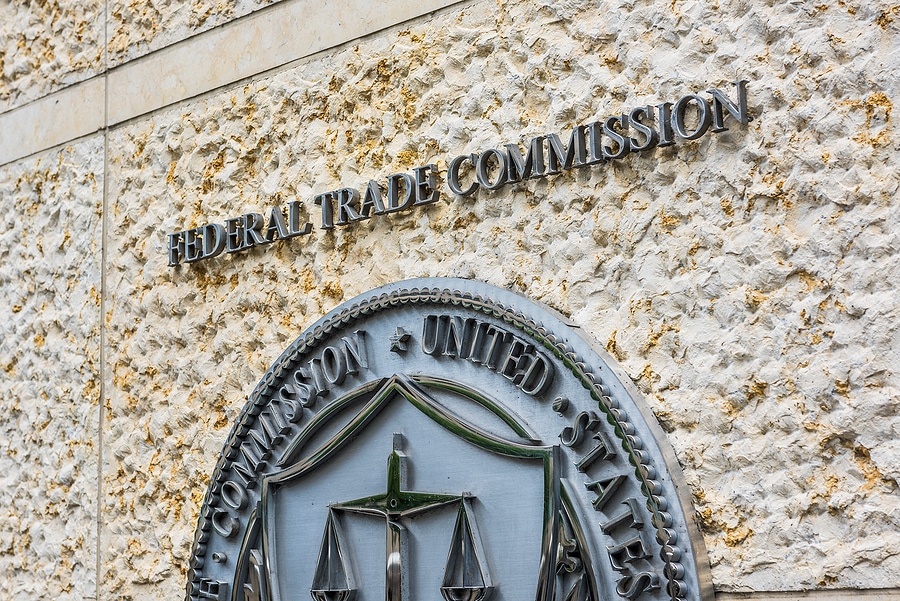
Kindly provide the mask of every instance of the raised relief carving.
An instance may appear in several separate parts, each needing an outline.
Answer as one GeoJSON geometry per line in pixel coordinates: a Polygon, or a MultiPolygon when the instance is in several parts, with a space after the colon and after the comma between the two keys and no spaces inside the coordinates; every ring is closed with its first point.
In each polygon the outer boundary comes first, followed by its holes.
{"type": "Polygon", "coordinates": [[[448,315],[427,315],[424,321],[422,339],[422,351],[429,355],[465,359],[501,374],[529,396],[540,396],[552,383],[554,372],[552,365],[541,353],[535,351],[534,345],[524,341],[507,330],[490,323],[474,319],[448,315]]]}
{"type": "Polygon", "coordinates": [[[557,330],[486,295],[484,285],[454,280],[454,285],[474,287],[478,294],[440,286],[404,287],[395,284],[337,308],[288,348],[253,392],[221,455],[202,509],[190,565],[187,600],[295,601],[308,593],[314,601],[370,601],[384,595],[386,601],[410,601],[439,594],[446,601],[489,601],[491,596],[539,601],[602,601],[616,597],[657,601],[702,601],[707,581],[698,569],[691,527],[671,485],[672,479],[650,428],[629,419],[641,415],[607,366],[551,315],[506,292],[503,301],[530,307],[557,330]]]}
{"type": "Polygon", "coordinates": [[[352,567],[343,552],[339,525],[336,522],[334,510],[329,510],[315,572],[310,592],[314,601],[351,601],[355,598],[356,588],[352,567]]]}

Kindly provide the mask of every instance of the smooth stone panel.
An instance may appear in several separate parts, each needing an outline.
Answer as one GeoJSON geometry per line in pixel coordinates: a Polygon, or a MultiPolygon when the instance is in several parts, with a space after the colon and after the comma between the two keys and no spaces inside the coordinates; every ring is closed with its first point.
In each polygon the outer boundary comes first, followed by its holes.
{"type": "Polygon", "coordinates": [[[104,127],[104,111],[105,77],[95,77],[0,115],[0,164],[8,163],[98,131],[104,127]]]}
{"type": "Polygon", "coordinates": [[[111,66],[120,65],[177,42],[186,39],[244,16],[256,10],[264,9],[281,0],[195,0],[191,2],[163,2],[124,0],[110,0],[109,35],[108,46],[111,66]]]}
{"type": "Polygon", "coordinates": [[[109,73],[110,96],[109,121],[111,125],[285,64],[452,4],[460,0],[398,0],[375,4],[367,0],[343,0],[339,2],[319,2],[312,0],[289,0],[154,53],[141,60],[125,64],[109,73]]]}

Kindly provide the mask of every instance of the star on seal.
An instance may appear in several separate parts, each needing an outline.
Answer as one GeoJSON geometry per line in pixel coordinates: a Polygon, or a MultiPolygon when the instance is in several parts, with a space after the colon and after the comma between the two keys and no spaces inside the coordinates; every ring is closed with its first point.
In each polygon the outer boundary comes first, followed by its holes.
{"type": "Polygon", "coordinates": [[[407,341],[412,337],[406,330],[401,327],[397,327],[395,334],[389,337],[391,344],[390,351],[398,353],[403,353],[407,351],[407,341]]]}

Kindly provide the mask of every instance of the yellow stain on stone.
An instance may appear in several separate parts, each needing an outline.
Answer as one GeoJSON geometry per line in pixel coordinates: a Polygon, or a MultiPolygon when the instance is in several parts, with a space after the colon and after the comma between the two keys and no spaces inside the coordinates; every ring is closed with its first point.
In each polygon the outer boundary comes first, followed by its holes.
{"type": "Polygon", "coordinates": [[[768,296],[761,292],[757,290],[748,290],[746,293],[746,301],[747,305],[755,309],[759,307],[762,303],[768,300],[768,296]]]}
{"type": "Polygon", "coordinates": [[[805,287],[805,292],[809,293],[818,288],[824,287],[823,283],[814,276],[805,270],[801,270],[796,273],[805,287]]]}
{"type": "Polygon", "coordinates": [[[650,335],[646,344],[642,350],[645,352],[658,345],[659,341],[665,334],[670,332],[679,333],[681,328],[677,325],[663,323],[658,331],[655,332],[651,330],[650,335]]]}
{"type": "Polygon", "coordinates": [[[853,6],[849,4],[843,0],[837,0],[837,4],[846,10],[851,15],[855,15],[857,11],[857,7],[853,6]]]}
{"type": "Polygon", "coordinates": [[[896,5],[886,10],[879,13],[878,17],[874,20],[879,27],[886,30],[890,26],[893,21],[893,17],[890,15],[897,15],[900,10],[900,5],[896,5]]]}
{"type": "Polygon", "coordinates": [[[177,166],[178,161],[176,160],[171,161],[167,170],[166,179],[166,183],[171,185],[175,183],[175,170],[177,166]]]}
{"type": "Polygon", "coordinates": [[[605,346],[606,350],[617,359],[620,359],[619,355],[619,351],[616,340],[617,330],[613,330],[608,338],[607,342],[605,346]]]}
{"type": "Polygon", "coordinates": [[[743,524],[744,519],[738,516],[736,525],[731,525],[721,513],[715,513],[711,507],[706,507],[698,513],[699,521],[703,529],[710,534],[714,535],[719,533],[724,534],[723,543],[729,547],[735,547],[740,545],[749,537],[753,534],[752,530],[743,524]]]}
{"type": "Polygon", "coordinates": [[[841,446],[853,451],[853,460],[862,473],[866,481],[861,490],[871,490],[887,484],[895,488],[897,483],[885,477],[872,460],[870,454],[869,449],[863,445],[842,439],[840,441],[841,446]]]}
{"type": "Polygon", "coordinates": [[[889,142],[887,126],[891,120],[892,104],[884,92],[878,92],[872,94],[864,100],[845,101],[843,104],[855,109],[861,109],[865,111],[865,124],[862,132],[853,137],[855,141],[869,145],[873,147],[884,146],[889,142]],[[884,128],[873,136],[871,132],[877,118],[883,121],[884,128]]]}
{"type": "Polygon", "coordinates": [[[724,198],[724,197],[720,199],[720,205],[723,211],[729,218],[733,218],[735,214],[734,208],[729,198],[724,198]]]}
{"type": "Polygon", "coordinates": [[[757,401],[765,398],[768,388],[768,383],[755,380],[753,380],[746,387],[748,401],[757,401]]]}
{"type": "Polygon", "coordinates": [[[640,374],[636,383],[644,394],[650,394],[652,391],[654,381],[658,379],[656,375],[653,371],[650,363],[646,363],[640,374]]]}
{"type": "Polygon", "coordinates": [[[225,152],[223,148],[212,161],[205,168],[201,185],[202,192],[207,193],[213,190],[214,186],[213,181],[213,177],[224,167],[225,161],[225,152]]]}
{"type": "Polygon", "coordinates": [[[329,281],[325,280],[319,287],[319,291],[323,294],[330,297],[340,299],[345,295],[339,281],[329,281]]]}
{"type": "Polygon", "coordinates": [[[397,163],[398,167],[402,169],[413,166],[415,165],[418,155],[416,152],[409,150],[400,151],[397,155],[397,163]]]}
{"type": "Polygon", "coordinates": [[[849,397],[849,379],[845,380],[835,380],[835,391],[842,396],[849,397]]]}

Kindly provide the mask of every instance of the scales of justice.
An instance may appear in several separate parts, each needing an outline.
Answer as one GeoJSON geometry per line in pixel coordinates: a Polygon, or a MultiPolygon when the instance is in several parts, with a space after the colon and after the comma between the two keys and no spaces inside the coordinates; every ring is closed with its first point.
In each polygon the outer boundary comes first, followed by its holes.
{"type": "Polygon", "coordinates": [[[310,593],[314,601],[352,601],[357,591],[352,569],[342,549],[341,532],[337,515],[342,513],[363,515],[383,519],[385,523],[385,601],[410,601],[403,579],[403,564],[407,563],[404,520],[432,510],[454,504],[458,504],[458,512],[452,536],[440,591],[445,601],[485,601],[493,588],[481,551],[480,539],[474,518],[470,516],[472,496],[467,494],[452,495],[405,490],[405,463],[407,459],[401,450],[402,435],[394,433],[392,450],[387,463],[387,488],[385,493],[330,505],[310,593]]]}

